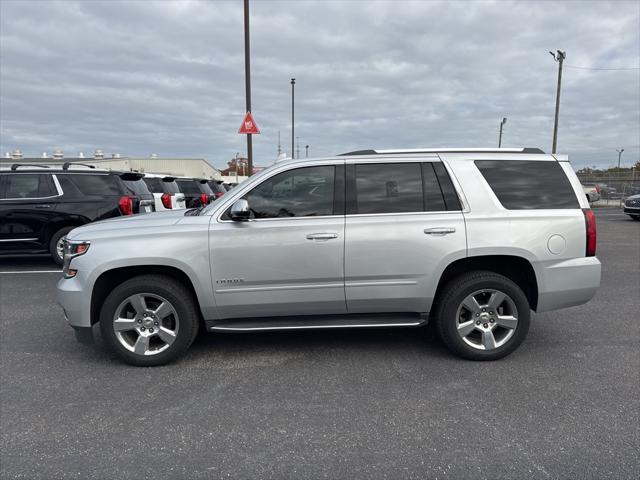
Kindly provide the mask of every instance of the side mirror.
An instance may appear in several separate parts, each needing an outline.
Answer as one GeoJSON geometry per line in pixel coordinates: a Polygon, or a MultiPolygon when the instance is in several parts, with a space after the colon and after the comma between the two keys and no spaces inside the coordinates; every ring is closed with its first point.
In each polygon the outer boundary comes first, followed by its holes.
{"type": "Polygon", "coordinates": [[[233,221],[244,221],[249,220],[251,214],[248,202],[246,199],[238,199],[232,206],[230,210],[230,216],[233,221]]]}

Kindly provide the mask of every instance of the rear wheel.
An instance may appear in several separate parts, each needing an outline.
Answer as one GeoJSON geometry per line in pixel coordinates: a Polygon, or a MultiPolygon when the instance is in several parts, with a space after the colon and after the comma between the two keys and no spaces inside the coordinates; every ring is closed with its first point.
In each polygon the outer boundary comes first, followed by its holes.
{"type": "Polygon", "coordinates": [[[479,271],[462,275],[453,280],[447,285],[436,306],[436,325],[439,335],[447,347],[454,353],[464,358],[474,360],[497,360],[510,354],[522,343],[528,332],[530,320],[530,307],[523,291],[511,280],[501,275],[486,271],[479,271]]]}
{"type": "Polygon", "coordinates": [[[63,243],[68,233],[76,227],[71,226],[69,227],[65,227],[59,230],[53,234],[50,240],[49,245],[49,251],[53,260],[59,265],[62,265],[64,260],[63,243]]]}
{"type": "Polygon", "coordinates": [[[174,279],[159,275],[145,275],[133,278],[117,286],[109,295],[102,306],[100,319],[102,335],[107,345],[127,363],[138,366],[153,366],[166,364],[183,354],[191,344],[197,335],[199,320],[196,304],[190,291],[174,279]]]}

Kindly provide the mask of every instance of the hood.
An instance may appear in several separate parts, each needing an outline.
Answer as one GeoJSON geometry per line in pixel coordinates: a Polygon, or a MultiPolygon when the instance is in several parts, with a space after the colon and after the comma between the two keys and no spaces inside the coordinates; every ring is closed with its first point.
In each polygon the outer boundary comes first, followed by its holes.
{"type": "Polygon", "coordinates": [[[66,237],[70,239],[79,239],[84,236],[84,239],[90,239],[91,234],[106,232],[116,230],[130,229],[135,228],[140,229],[167,226],[173,225],[180,221],[184,217],[186,210],[174,210],[127,216],[116,217],[88,224],[74,229],[66,237]]]}
{"type": "Polygon", "coordinates": [[[636,194],[628,197],[626,197],[625,202],[631,200],[640,200],[640,194],[636,194]]]}

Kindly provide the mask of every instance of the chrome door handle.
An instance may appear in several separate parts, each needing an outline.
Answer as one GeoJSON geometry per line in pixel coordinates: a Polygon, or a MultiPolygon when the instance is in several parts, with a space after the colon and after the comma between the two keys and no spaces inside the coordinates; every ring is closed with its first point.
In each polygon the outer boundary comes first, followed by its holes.
{"type": "Polygon", "coordinates": [[[52,208],[52,205],[50,204],[39,204],[34,206],[36,207],[34,208],[39,209],[47,209],[52,208]]]}
{"type": "Polygon", "coordinates": [[[456,229],[452,227],[437,227],[433,228],[424,229],[424,234],[432,235],[443,236],[448,234],[455,233],[456,229]]]}
{"type": "Polygon", "coordinates": [[[306,235],[306,239],[311,240],[328,240],[338,238],[338,234],[336,233],[314,233],[306,235]]]}

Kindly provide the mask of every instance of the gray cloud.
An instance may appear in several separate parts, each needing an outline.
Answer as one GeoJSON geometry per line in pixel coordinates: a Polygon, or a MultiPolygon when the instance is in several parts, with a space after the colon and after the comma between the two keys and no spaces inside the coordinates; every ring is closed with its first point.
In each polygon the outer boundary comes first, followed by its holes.
{"type": "MultiPolygon", "coordinates": [[[[434,146],[495,146],[500,118],[507,116],[504,146],[538,146],[550,151],[557,66],[547,51],[560,48],[567,51],[566,65],[616,68],[640,65],[640,4],[636,2],[275,2],[254,0],[251,4],[253,112],[263,134],[253,138],[256,164],[269,164],[276,155],[278,129],[285,149],[290,150],[290,77],[296,77],[296,133],[314,156],[330,155],[351,149],[434,146]]],[[[100,1],[66,2],[1,0],[0,9],[0,150],[20,148],[31,156],[60,147],[70,154],[99,148],[128,155],[201,156],[220,167],[237,152],[245,152],[245,138],[236,133],[244,113],[244,68],[241,2],[100,1]]],[[[617,158],[614,148],[625,147],[624,161],[640,159],[640,70],[597,71],[566,68],[563,80],[559,150],[570,155],[575,166],[612,164],[617,158]]]]}

